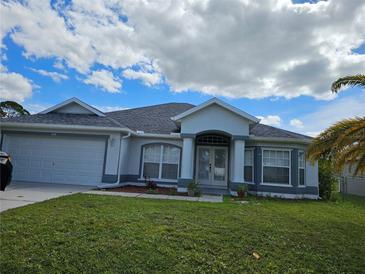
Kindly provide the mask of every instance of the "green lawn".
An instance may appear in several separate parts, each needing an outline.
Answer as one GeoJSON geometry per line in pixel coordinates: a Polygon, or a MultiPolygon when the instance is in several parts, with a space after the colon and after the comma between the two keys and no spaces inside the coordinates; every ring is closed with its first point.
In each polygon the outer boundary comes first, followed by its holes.
{"type": "Polygon", "coordinates": [[[1,214],[0,273],[47,273],[70,272],[76,273],[123,272],[136,273],[177,272],[186,273],[190,272],[267,273],[327,273],[365,273],[365,200],[356,198],[343,202],[260,200],[252,199],[249,205],[239,204],[228,199],[220,204],[140,199],[78,194],[7,211],[1,214]],[[252,252],[260,254],[260,260],[253,257],[252,252]]]}

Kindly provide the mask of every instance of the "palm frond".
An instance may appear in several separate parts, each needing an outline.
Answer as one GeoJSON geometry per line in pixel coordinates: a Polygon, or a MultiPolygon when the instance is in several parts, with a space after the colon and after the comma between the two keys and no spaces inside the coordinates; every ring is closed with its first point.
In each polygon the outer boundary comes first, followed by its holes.
{"type": "Polygon", "coordinates": [[[356,165],[356,171],[357,173],[365,171],[365,160],[360,160],[365,157],[365,117],[355,117],[357,118],[348,119],[338,122],[323,132],[316,138],[311,143],[307,151],[307,158],[312,161],[323,159],[330,159],[333,163],[334,166],[337,171],[341,171],[347,163],[351,167],[356,165]]]}
{"type": "Polygon", "coordinates": [[[346,86],[356,86],[365,87],[365,75],[363,74],[357,74],[359,75],[347,76],[340,78],[334,82],[332,84],[331,88],[332,92],[337,93],[340,89],[341,87],[346,86]]]}

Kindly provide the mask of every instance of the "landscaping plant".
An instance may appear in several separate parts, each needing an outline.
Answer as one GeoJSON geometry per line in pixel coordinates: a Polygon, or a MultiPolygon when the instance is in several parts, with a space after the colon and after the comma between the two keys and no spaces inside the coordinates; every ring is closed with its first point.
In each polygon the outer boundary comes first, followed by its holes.
{"type": "Polygon", "coordinates": [[[320,160],[319,163],[319,194],[322,199],[327,200],[333,198],[336,190],[336,186],[338,185],[338,181],[332,162],[328,160],[320,160]]]}
{"type": "MultiPolygon", "coordinates": [[[[340,173],[347,164],[350,168],[354,168],[354,176],[365,174],[365,116],[362,117],[354,117],[337,122],[327,129],[322,132],[313,140],[308,149],[307,154],[307,158],[312,161],[323,159],[331,160],[334,168],[340,173]]],[[[342,87],[351,86],[357,86],[365,88],[365,74],[359,74],[352,76],[347,76],[339,79],[333,83],[331,88],[334,93],[337,93],[342,87]]]]}
{"type": "Polygon", "coordinates": [[[195,181],[190,181],[192,182],[188,183],[187,187],[188,191],[188,195],[190,196],[194,196],[198,193],[200,193],[199,186],[198,188],[198,183],[195,181]]]}
{"type": "Polygon", "coordinates": [[[150,190],[155,190],[157,187],[157,183],[152,180],[148,177],[145,177],[145,181],[146,187],[150,190]]]}
{"type": "Polygon", "coordinates": [[[240,199],[244,199],[242,198],[247,197],[247,193],[248,189],[246,184],[242,185],[240,185],[237,190],[237,194],[240,199]]]}

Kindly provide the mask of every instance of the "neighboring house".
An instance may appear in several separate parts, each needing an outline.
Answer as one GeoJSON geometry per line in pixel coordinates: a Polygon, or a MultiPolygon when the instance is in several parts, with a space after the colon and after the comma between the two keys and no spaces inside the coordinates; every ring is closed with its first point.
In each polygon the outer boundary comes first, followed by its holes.
{"type": "Polygon", "coordinates": [[[347,165],[346,165],[343,170],[340,182],[344,182],[342,180],[346,180],[346,184],[342,184],[340,183],[339,190],[342,192],[349,194],[361,196],[365,196],[365,174],[356,176],[354,175],[354,171],[355,167],[353,165],[352,169],[347,165]]]}
{"type": "Polygon", "coordinates": [[[289,198],[318,198],[318,166],[305,161],[304,153],[312,138],[303,135],[260,124],[257,118],[218,99],[214,98],[198,106],[182,103],[171,103],[104,113],[75,98],[73,98],[37,114],[1,120],[1,149],[11,154],[14,165],[14,180],[25,181],[110,186],[107,184],[133,184],[144,183],[144,177],[148,176],[162,186],[174,186],[180,191],[185,191],[189,182],[196,179],[204,193],[230,193],[235,195],[238,186],[247,184],[251,193],[289,198]]]}

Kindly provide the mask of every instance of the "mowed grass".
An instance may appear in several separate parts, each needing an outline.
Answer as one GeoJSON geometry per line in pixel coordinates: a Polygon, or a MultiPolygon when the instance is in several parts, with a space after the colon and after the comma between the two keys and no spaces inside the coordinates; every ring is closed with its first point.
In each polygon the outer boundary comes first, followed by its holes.
{"type": "Polygon", "coordinates": [[[220,204],[127,198],[81,194],[77,194],[7,211],[1,214],[0,273],[7,273],[124,273],[172,273],[211,272],[230,273],[365,273],[365,199],[353,198],[344,202],[298,201],[273,200],[252,198],[249,204],[240,204],[228,198],[220,204]],[[253,255],[253,251],[260,255],[258,260],[253,255]]]}

